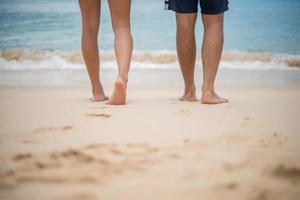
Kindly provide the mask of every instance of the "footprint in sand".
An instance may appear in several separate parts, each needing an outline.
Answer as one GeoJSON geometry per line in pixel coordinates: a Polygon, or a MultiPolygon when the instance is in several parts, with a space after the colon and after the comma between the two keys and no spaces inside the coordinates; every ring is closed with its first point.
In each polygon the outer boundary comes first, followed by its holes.
{"type": "Polygon", "coordinates": [[[112,117],[111,116],[107,114],[99,113],[88,113],[90,114],[86,114],[86,116],[91,117],[105,119],[112,117]]]}
{"type": "Polygon", "coordinates": [[[280,145],[284,144],[287,140],[287,138],[276,132],[273,132],[273,136],[274,140],[277,140],[275,142],[279,145],[280,145]]]}
{"type": "Polygon", "coordinates": [[[238,183],[234,182],[230,183],[228,183],[224,185],[227,190],[232,190],[237,188],[238,187],[238,183]]]}
{"type": "Polygon", "coordinates": [[[265,148],[269,147],[270,146],[280,146],[284,144],[287,140],[287,138],[283,136],[283,135],[276,132],[273,132],[272,136],[270,136],[267,138],[263,138],[259,140],[260,144],[265,148]]]}
{"type": "Polygon", "coordinates": [[[13,158],[14,161],[20,161],[32,158],[32,154],[28,153],[25,153],[21,154],[16,154],[13,158]]]}
{"type": "Polygon", "coordinates": [[[228,182],[230,183],[225,183],[217,185],[217,188],[228,190],[234,190],[238,188],[239,184],[236,182],[228,182]]]}
{"type": "Polygon", "coordinates": [[[143,173],[147,171],[147,169],[155,164],[157,164],[155,147],[144,144],[131,144],[124,146],[105,144],[96,144],[94,145],[76,149],[70,149],[39,154],[25,153],[16,154],[8,159],[11,165],[0,165],[0,190],[7,187],[5,186],[11,183],[15,186],[19,184],[36,183],[58,183],[73,183],[96,184],[102,183],[112,176],[116,176],[120,174],[129,171],[139,173],[143,173]],[[102,152],[100,154],[97,148],[101,148],[102,152]],[[14,166],[14,171],[9,167],[14,166]]]}
{"type": "Polygon", "coordinates": [[[294,185],[299,183],[300,181],[300,168],[296,167],[288,167],[282,164],[279,164],[278,166],[273,169],[272,176],[276,178],[278,178],[289,181],[294,185]]]}
{"type": "Polygon", "coordinates": [[[37,133],[52,132],[64,131],[68,131],[73,129],[73,126],[65,126],[61,127],[46,127],[38,128],[33,131],[33,133],[37,134],[37,133]]]}

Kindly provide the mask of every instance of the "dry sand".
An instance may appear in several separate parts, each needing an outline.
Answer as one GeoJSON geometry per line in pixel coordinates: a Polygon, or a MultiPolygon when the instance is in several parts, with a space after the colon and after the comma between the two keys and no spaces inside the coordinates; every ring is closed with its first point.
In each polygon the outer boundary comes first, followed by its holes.
{"type": "Polygon", "coordinates": [[[230,103],[212,106],[177,101],[176,97],[180,95],[181,90],[177,87],[165,87],[151,86],[129,87],[128,106],[108,106],[103,103],[93,103],[88,101],[89,89],[83,86],[0,86],[0,199],[42,200],[47,199],[77,200],[104,199],[169,199],[244,200],[296,200],[300,197],[300,84],[246,85],[219,86],[220,93],[230,98],[230,103]]]}

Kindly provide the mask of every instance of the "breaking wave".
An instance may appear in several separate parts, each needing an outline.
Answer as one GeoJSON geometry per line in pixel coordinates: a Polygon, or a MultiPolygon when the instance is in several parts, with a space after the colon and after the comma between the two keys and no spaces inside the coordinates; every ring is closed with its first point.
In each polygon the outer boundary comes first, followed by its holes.
{"type": "MultiPolygon", "coordinates": [[[[0,70],[41,70],[46,69],[50,70],[69,69],[83,69],[85,68],[81,52],[51,51],[43,51],[41,50],[27,51],[20,49],[14,49],[12,50],[0,50],[0,70]]],[[[300,69],[300,55],[277,54],[265,53],[232,52],[224,52],[220,68],[235,69],[245,69],[249,70],[253,69],[258,70],[279,69],[283,70],[296,69],[300,69]]],[[[151,68],[160,69],[174,69],[178,67],[177,56],[175,51],[160,50],[162,51],[137,51],[133,53],[131,68],[138,69],[147,69],[151,68]]],[[[105,69],[117,68],[114,52],[110,51],[110,52],[100,52],[101,67],[105,69]]],[[[199,59],[196,64],[200,65],[201,61],[199,59]]]]}

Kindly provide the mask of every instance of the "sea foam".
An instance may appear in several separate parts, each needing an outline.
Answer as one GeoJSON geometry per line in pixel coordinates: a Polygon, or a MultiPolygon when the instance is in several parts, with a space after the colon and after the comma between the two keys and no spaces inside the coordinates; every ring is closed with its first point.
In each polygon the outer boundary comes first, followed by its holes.
{"type": "MultiPolygon", "coordinates": [[[[43,50],[26,51],[19,49],[14,49],[12,50],[6,50],[0,51],[0,70],[55,70],[84,69],[85,67],[81,52],[53,51],[41,51],[43,50]]],[[[265,53],[232,52],[231,52],[224,52],[220,66],[220,68],[230,69],[263,70],[275,69],[282,70],[300,69],[300,55],[277,54],[265,53]]],[[[132,58],[131,67],[133,69],[175,69],[179,67],[176,52],[174,51],[160,50],[158,51],[135,51],[132,58]]],[[[100,52],[101,69],[113,69],[117,68],[117,64],[115,60],[115,54],[111,51],[100,52]]],[[[198,55],[197,65],[201,65],[200,55],[198,55]]]]}

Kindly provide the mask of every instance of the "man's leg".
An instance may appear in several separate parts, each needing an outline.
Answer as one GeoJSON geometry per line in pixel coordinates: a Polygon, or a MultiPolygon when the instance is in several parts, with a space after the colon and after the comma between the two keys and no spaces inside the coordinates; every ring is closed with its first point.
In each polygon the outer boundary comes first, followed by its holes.
{"type": "Polygon", "coordinates": [[[221,57],[222,53],[223,45],[223,25],[224,13],[216,15],[202,15],[202,17],[204,28],[204,34],[202,50],[203,75],[203,80],[202,93],[201,102],[205,104],[213,104],[224,103],[228,102],[228,99],[222,98],[217,95],[214,90],[214,84],[221,57]]]}
{"type": "Polygon", "coordinates": [[[195,26],[197,18],[197,13],[188,13],[190,14],[176,13],[177,27],[177,52],[180,65],[184,81],[185,87],[185,91],[183,95],[179,100],[186,101],[196,101],[196,90],[194,82],[194,75],[195,67],[196,53],[195,30],[195,26]]]}

